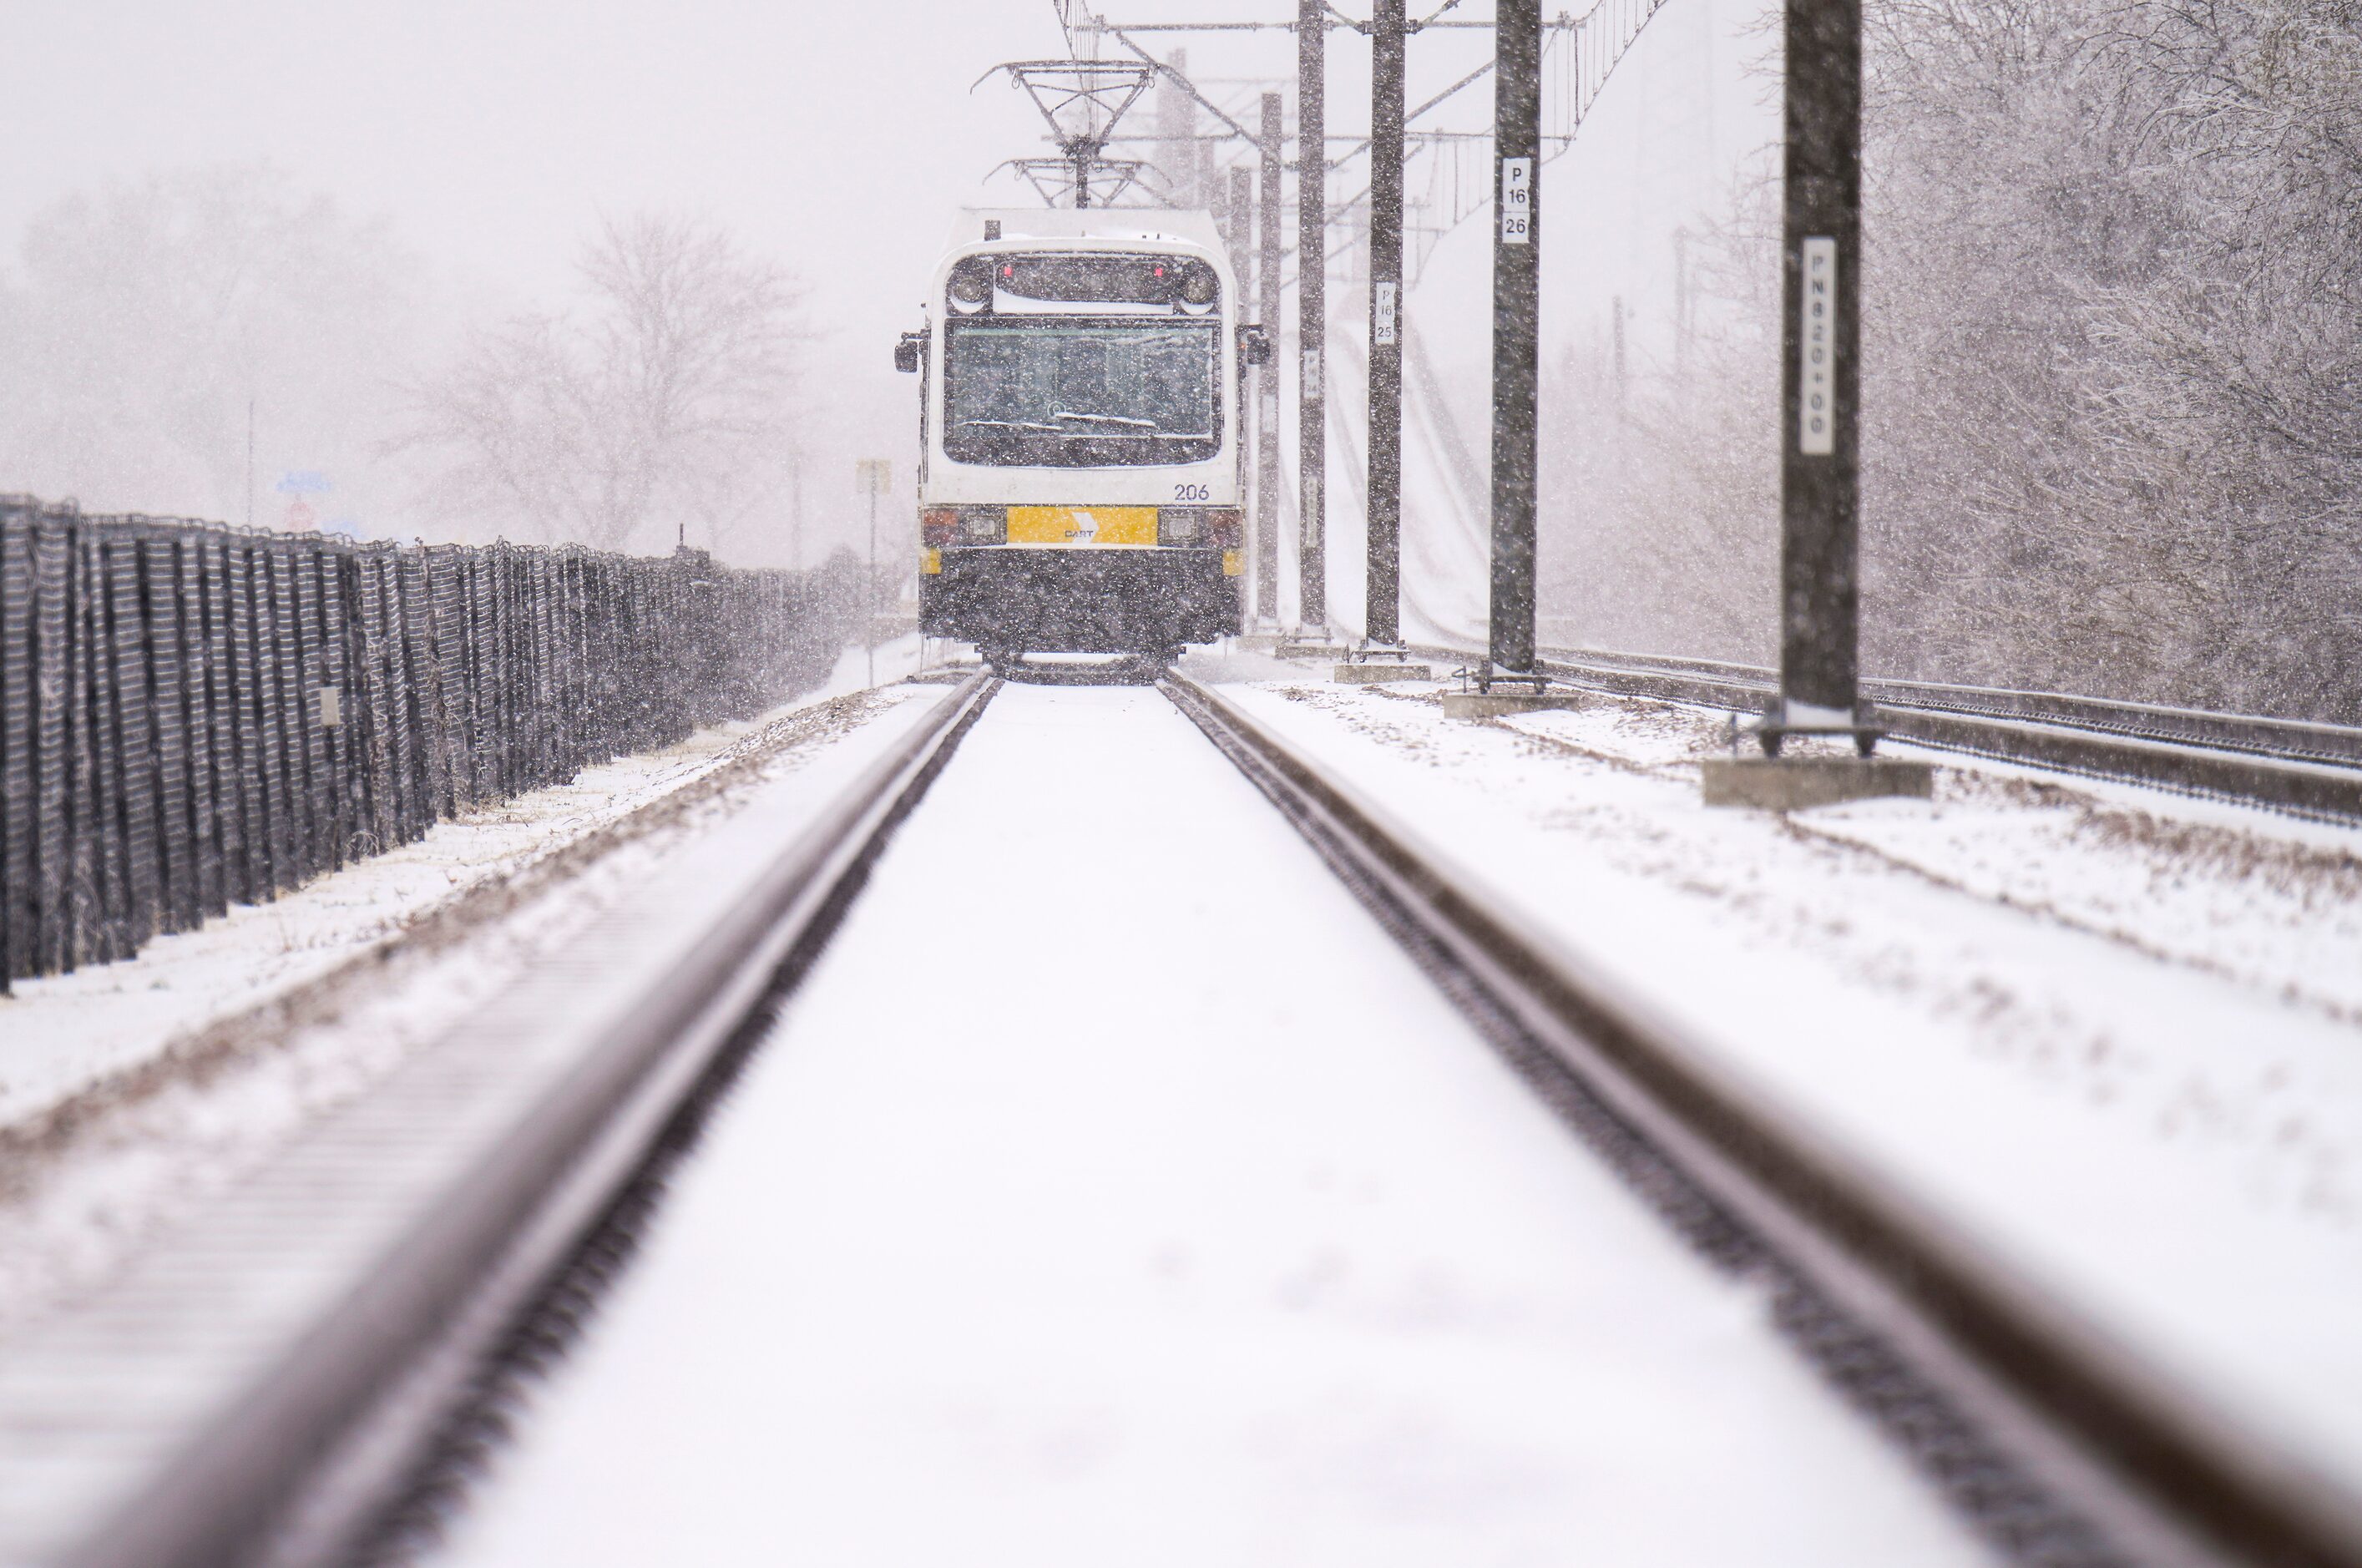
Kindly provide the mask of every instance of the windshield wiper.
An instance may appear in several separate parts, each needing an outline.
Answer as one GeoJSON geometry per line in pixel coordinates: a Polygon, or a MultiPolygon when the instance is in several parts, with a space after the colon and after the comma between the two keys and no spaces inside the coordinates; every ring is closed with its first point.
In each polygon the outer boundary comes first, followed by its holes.
{"type": "Polygon", "coordinates": [[[960,427],[984,427],[1032,431],[1053,434],[1065,434],[1061,426],[1032,422],[983,419],[966,419],[958,422],[960,427]]]}
{"type": "Polygon", "coordinates": [[[1156,432],[1161,428],[1155,421],[1101,414],[1059,410],[1053,413],[1052,418],[1095,424],[1111,425],[1156,432]]]}

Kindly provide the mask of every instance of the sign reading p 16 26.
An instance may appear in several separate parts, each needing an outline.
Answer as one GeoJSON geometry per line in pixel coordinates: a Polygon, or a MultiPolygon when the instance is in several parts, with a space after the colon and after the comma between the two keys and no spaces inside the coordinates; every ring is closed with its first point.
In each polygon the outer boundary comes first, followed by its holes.
{"type": "Polygon", "coordinates": [[[1534,159],[1528,157],[1502,158],[1500,187],[1500,244],[1521,245],[1531,244],[1532,192],[1534,159]]]}

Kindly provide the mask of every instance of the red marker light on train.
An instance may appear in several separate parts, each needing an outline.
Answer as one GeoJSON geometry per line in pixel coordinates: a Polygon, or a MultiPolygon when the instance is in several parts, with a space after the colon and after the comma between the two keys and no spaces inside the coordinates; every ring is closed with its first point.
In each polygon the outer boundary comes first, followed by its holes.
{"type": "Polygon", "coordinates": [[[930,508],[921,513],[921,528],[922,544],[932,547],[941,547],[955,543],[960,530],[960,513],[954,508],[930,508]]]}
{"type": "Polygon", "coordinates": [[[1242,513],[1236,508],[1159,508],[1159,543],[1164,547],[1234,549],[1241,547],[1242,536],[1242,513]]]}

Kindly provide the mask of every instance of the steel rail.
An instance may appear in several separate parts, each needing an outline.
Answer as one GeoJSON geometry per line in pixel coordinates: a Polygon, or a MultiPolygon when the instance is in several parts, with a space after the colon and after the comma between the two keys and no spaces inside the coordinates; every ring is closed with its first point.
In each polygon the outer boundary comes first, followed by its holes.
{"type": "MultiPolygon", "coordinates": [[[[1598,966],[1551,941],[1341,782],[1213,690],[1175,674],[1166,693],[1286,816],[1378,918],[1495,1038],[1548,1096],[1569,1092],[1603,1110],[1616,1131],[1652,1152],[1727,1226],[1763,1249],[1773,1268],[1874,1335],[2043,1493],[2097,1530],[2097,1544],[2031,1553],[2042,1562],[2362,1565],[2362,1500],[2201,1399],[1816,1132],[1598,966]]],[[[1659,1201],[1695,1231],[1695,1202],[1659,1201]]]]}
{"type": "MultiPolygon", "coordinates": [[[[733,1044],[801,977],[865,882],[869,868],[999,688],[998,680],[977,674],[963,681],[795,835],[719,845],[758,849],[717,894],[679,886],[615,942],[588,933],[561,973],[531,975],[429,1055],[460,1078],[441,1101],[461,1121],[501,1060],[545,1059],[557,1066],[513,1097],[465,1159],[414,1182],[386,1245],[370,1241],[367,1266],[312,1297],[299,1332],[261,1334],[258,1322],[200,1325],[197,1340],[264,1340],[266,1348],[226,1399],[206,1389],[198,1418],[160,1442],[161,1463],[136,1456],[130,1485],[83,1486],[105,1501],[90,1518],[0,1519],[0,1561],[88,1568],[184,1568],[337,1561],[370,1529],[492,1349],[600,1223],[733,1044]],[[569,1012],[569,995],[594,999],[569,1012]]],[[[317,1149],[294,1180],[375,1189],[365,1126],[355,1168],[334,1165],[343,1146],[317,1149]]],[[[106,1349],[103,1370],[120,1385],[147,1372],[138,1338],[106,1349]]],[[[0,1385],[0,1433],[16,1440],[47,1418],[38,1403],[10,1410],[0,1385]]],[[[362,1112],[388,1099],[436,1104],[396,1083],[364,1099],[362,1112]]],[[[299,1225],[270,1244],[320,1247],[326,1236],[299,1225]]],[[[157,1309],[153,1295],[113,1309],[133,1321],[157,1309]]],[[[258,1216],[240,1212],[229,1223],[241,1245],[258,1216]]],[[[184,1257],[166,1271],[186,1280],[199,1273],[184,1257]]],[[[282,1190],[263,1211],[275,1220],[291,1201],[282,1190]]]]}
{"type": "MultiPolygon", "coordinates": [[[[2362,818],[2362,728],[2050,693],[1892,679],[1871,679],[1862,686],[1893,740],[2340,822],[2362,818]]],[[[1749,712],[1761,711],[1777,685],[1772,670],[1721,661],[1551,648],[1539,663],[1543,673],[1569,684],[1625,695],[1749,712]]],[[[1441,658],[1481,658],[1468,649],[1438,646],[1418,651],[1441,658]]]]}

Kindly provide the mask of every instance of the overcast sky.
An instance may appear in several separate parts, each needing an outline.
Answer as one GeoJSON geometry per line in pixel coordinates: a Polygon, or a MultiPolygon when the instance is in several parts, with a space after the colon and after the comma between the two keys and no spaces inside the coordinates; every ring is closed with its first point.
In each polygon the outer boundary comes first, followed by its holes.
{"type": "MultiPolygon", "coordinates": [[[[891,337],[916,321],[920,286],[957,205],[1032,204],[1014,180],[983,181],[1000,160],[1042,151],[1039,119],[1021,94],[997,79],[970,88],[997,61],[1065,52],[1050,0],[422,0],[367,6],[305,0],[16,0],[5,31],[10,85],[0,105],[12,178],[0,187],[0,237],[61,194],[172,167],[265,159],[360,216],[382,216],[459,292],[536,302],[568,287],[570,259],[598,213],[656,206],[713,216],[805,276],[847,441],[874,446],[899,436],[910,384],[889,370],[891,337]]],[[[1763,47],[1750,0],[1670,0],[1604,94],[1573,154],[1545,172],[1549,323],[1561,335],[1589,330],[1616,294],[1630,300],[1639,348],[1670,308],[1670,231],[1726,191],[1739,157],[1777,132],[1744,59],[1763,47]]],[[[1454,381],[1483,385],[1487,253],[1481,217],[1444,242],[1413,299],[1454,381]]],[[[1155,39],[1158,52],[1182,45],[1212,95],[1244,108],[1259,77],[1292,86],[1292,40],[1279,33],[1155,39]]],[[[1414,41],[1411,94],[1416,103],[1481,60],[1489,34],[1434,31],[1414,41]]],[[[1286,0],[1123,0],[1109,20],[1284,18],[1286,0]]],[[[1366,126],[1368,46],[1332,33],[1331,127],[1366,126]]],[[[1490,125],[1490,85],[1482,82],[1425,123],[1477,130],[1490,125]]]]}

